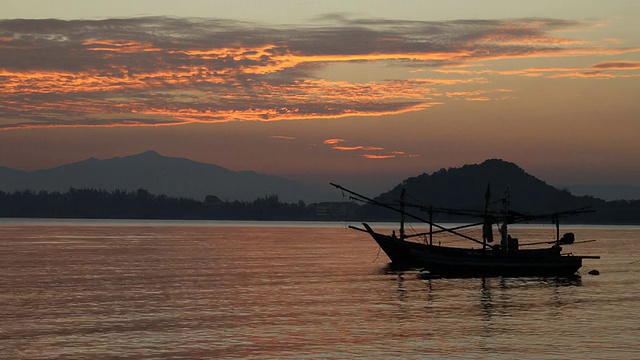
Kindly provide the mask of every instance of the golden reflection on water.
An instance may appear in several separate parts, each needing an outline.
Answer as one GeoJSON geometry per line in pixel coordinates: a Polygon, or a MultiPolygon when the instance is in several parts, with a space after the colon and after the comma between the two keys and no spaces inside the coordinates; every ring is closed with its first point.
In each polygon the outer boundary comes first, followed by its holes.
{"type": "MultiPolygon", "coordinates": [[[[601,358],[634,359],[640,357],[637,341],[640,331],[635,314],[640,304],[637,255],[640,228],[608,228],[578,227],[572,230],[579,239],[598,238],[597,242],[576,244],[572,252],[602,256],[601,260],[586,261],[582,273],[596,267],[603,274],[572,279],[422,279],[417,272],[395,272],[388,268],[384,257],[367,235],[337,226],[235,226],[188,222],[180,223],[48,222],[31,224],[0,223],[0,260],[4,269],[0,282],[0,359],[96,358],[167,359],[218,358],[479,358],[559,358],[568,359],[601,358]]],[[[520,238],[546,238],[554,235],[552,227],[516,229],[520,238]]]]}

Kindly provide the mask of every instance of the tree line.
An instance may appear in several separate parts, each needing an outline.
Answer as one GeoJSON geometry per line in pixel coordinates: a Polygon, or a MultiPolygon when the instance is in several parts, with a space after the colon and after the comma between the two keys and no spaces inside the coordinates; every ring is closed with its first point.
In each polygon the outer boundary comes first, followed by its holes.
{"type": "MultiPolygon", "coordinates": [[[[11,192],[0,192],[0,217],[27,218],[82,218],[125,219],[244,220],[283,220],[294,221],[301,220],[312,221],[317,220],[348,221],[366,220],[397,221],[399,214],[369,205],[357,205],[353,203],[328,203],[306,204],[302,201],[295,203],[285,203],[280,201],[278,195],[270,195],[250,201],[224,201],[213,195],[209,195],[202,201],[186,198],[176,198],[165,195],[155,195],[142,188],[135,191],[119,190],[104,190],[89,188],[81,189],[71,188],[66,192],[56,192],[24,190],[11,192]]],[[[640,224],[640,200],[622,200],[606,202],[600,200],[593,205],[594,212],[585,214],[566,220],[572,223],[616,224],[640,224]]],[[[439,216],[433,220],[437,222],[452,222],[470,220],[439,216]]]]}
{"type": "Polygon", "coordinates": [[[313,220],[314,209],[301,202],[293,204],[281,202],[277,195],[271,195],[251,201],[240,201],[224,202],[213,196],[209,196],[203,201],[185,198],[176,198],[165,195],[155,195],[144,189],[134,191],[118,190],[82,189],[70,188],[68,192],[56,192],[23,190],[10,193],[0,191],[0,217],[49,218],[94,218],[117,219],[204,219],[237,220],[313,220]]]}

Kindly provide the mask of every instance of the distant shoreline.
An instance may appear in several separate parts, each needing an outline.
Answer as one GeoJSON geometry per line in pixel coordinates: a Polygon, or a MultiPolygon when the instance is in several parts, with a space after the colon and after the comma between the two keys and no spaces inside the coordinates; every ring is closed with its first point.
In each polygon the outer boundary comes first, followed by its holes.
{"type": "MultiPolygon", "coordinates": [[[[174,198],[163,195],[155,195],[144,189],[133,191],[116,190],[112,191],[93,189],[77,189],[71,188],[68,192],[18,191],[12,193],[0,192],[0,218],[57,219],[169,220],[266,221],[314,221],[391,222],[399,222],[399,214],[388,209],[365,204],[361,205],[349,201],[341,202],[327,202],[307,204],[301,200],[296,203],[281,202],[277,194],[258,198],[252,201],[224,201],[214,196],[207,196],[204,201],[185,198],[174,198]]],[[[552,206],[534,208],[530,211],[520,210],[512,206],[512,210],[524,214],[554,214],[569,209],[589,209],[570,216],[561,217],[560,223],[612,225],[640,225],[640,200],[611,202],[597,201],[587,197],[579,198],[577,203],[569,194],[559,194],[572,201],[556,203],[552,206]]],[[[442,213],[434,216],[433,221],[437,223],[475,223],[478,218],[442,213]]],[[[424,210],[416,208],[411,211],[423,219],[427,216],[424,210]]],[[[392,203],[397,196],[387,193],[387,202],[392,203]]],[[[445,208],[475,209],[454,204],[445,208]]],[[[530,204],[525,198],[521,203],[530,204]]]]}
{"type": "MultiPolygon", "coordinates": [[[[37,222],[46,223],[89,223],[94,222],[104,224],[111,222],[126,223],[150,223],[170,225],[187,223],[222,226],[226,225],[233,226],[257,226],[267,224],[271,226],[302,226],[319,225],[331,227],[345,227],[345,224],[358,224],[362,222],[366,222],[374,224],[378,224],[384,227],[394,228],[398,226],[398,222],[393,220],[297,220],[276,220],[244,219],[175,219],[167,218],[163,219],[155,218],[64,218],[18,217],[0,217],[0,226],[9,223],[19,224],[20,223],[33,223],[37,222]]],[[[634,228],[640,226],[640,222],[636,223],[626,223],[569,222],[560,224],[561,228],[581,227],[592,228],[603,226],[606,227],[629,227],[634,228]]],[[[544,227],[552,228],[554,225],[546,222],[531,222],[531,223],[510,224],[510,228],[537,228],[544,227]]],[[[440,226],[465,224],[465,222],[439,222],[440,226]]],[[[428,224],[417,222],[407,222],[407,224],[414,224],[414,226],[428,226],[428,224]]]]}

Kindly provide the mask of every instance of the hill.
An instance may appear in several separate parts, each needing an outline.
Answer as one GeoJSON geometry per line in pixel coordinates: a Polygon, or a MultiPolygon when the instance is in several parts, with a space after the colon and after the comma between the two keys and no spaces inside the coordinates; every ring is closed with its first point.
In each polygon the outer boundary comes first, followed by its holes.
{"type": "MultiPolygon", "coordinates": [[[[521,213],[534,214],[549,213],[590,206],[598,211],[608,211],[613,204],[608,203],[603,200],[588,196],[575,196],[566,190],[560,190],[529,174],[514,163],[498,159],[489,159],[480,164],[466,165],[460,168],[442,169],[431,174],[424,174],[406,179],[390,191],[380,195],[377,200],[387,203],[397,201],[403,187],[408,195],[407,202],[431,205],[435,207],[471,209],[480,210],[484,205],[484,197],[488,183],[492,195],[490,200],[495,201],[504,198],[505,190],[509,188],[510,209],[521,213]]],[[[590,215],[584,219],[594,217],[590,215]]]]}
{"type": "Polygon", "coordinates": [[[320,200],[316,194],[304,185],[281,177],[259,174],[252,171],[233,171],[216,165],[202,163],[183,158],[165,157],[152,150],[135,155],[102,160],[93,158],[78,162],[49,169],[26,172],[0,167],[0,191],[27,190],[66,191],[70,188],[90,188],[110,190],[135,190],[142,188],[153,194],[162,194],[174,197],[182,197],[202,200],[208,195],[214,195],[221,199],[230,201],[237,200],[245,201],[276,194],[282,201],[291,202],[320,200]]]}

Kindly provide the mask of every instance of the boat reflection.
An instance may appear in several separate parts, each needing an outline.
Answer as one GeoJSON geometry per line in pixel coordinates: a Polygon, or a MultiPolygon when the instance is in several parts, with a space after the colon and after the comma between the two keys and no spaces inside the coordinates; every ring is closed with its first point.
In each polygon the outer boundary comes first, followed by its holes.
{"type": "Polygon", "coordinates": [[[483,314],[488,319],[496,312],[503,314],[513,311],[525,310],[545,304],[553,308],[559,308],[573,301],[568,297],[572,292],[571,287],[582,287],[582,278],[578,275],[566,277],[525,277],[443,278],[437,277],[417,271],[400,269],[392,265],[388,265],[377,269],[378,274],[388,276],[390,280],[394,281],[397,299],[401,302],[419,302],[426,301],[427,306],[436,305],[440,302],[445,303],[449,306],[458,303],[465,306],[478,303],[483,314]]]}

